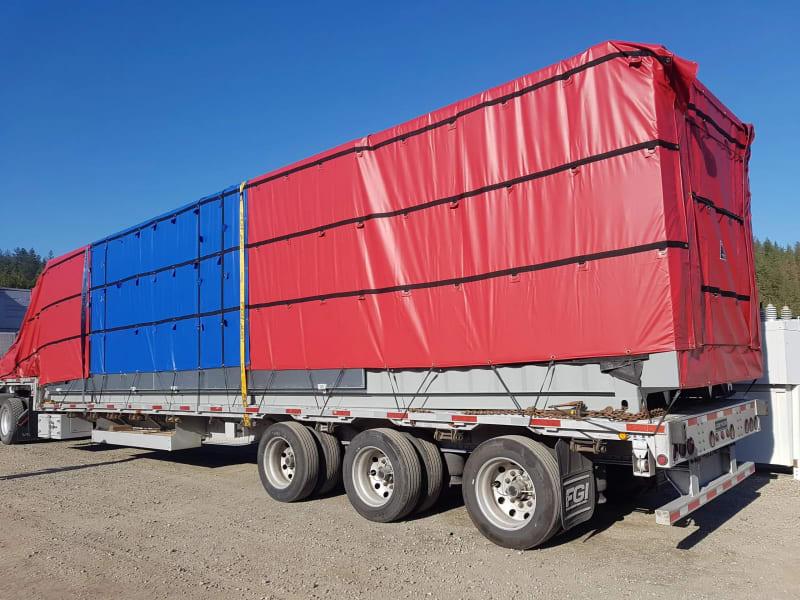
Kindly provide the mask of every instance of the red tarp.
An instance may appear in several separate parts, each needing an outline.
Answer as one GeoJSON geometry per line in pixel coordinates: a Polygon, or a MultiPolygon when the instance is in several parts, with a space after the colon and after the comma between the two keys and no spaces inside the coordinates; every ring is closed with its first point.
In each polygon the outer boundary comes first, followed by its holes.
{"type": "MultiPolygon", "coordinates": [[[[681,386],[690,387],[755,378],[761,373],[760,333],[753,262],[747,163],[754,130],[737,119],[696,78],[696,66],[657,46],[608,41],[560,63],[386,131],[344,145],[248,183],[248,275],[250,359],[251,369],[390,368],[453,367],[678,352],[681,386]]],[[[38,375],[42,384],[88,376],[87,315],[82,313],[85,248],[49,262],[34,291],[21,335],[0,363],[0,377],[38,375]]]]}
{"type": "Polygon", "coordinates": [[[755,378],[761,369],[746,167],[752,130],[730,114],[695,78],[696,66],[656,46],[609,41],[578,56],[381,133],[363,138],[249,182],[248,237],[251,361],[252,369],[441,367],[530,362],[680,351],[682,386],[755,378]]]}
{"type": "Polygon", "coordinates": [[[32,292],[31,299],[20,332],[11,348],[0,360],[0,378],[25,377],[38,376],[41,384],[59,381],[79,379],[88,375],[88,347],[85,336],[82,342],[81,313],[84,264],[87,248],[82,248],[66,255],[48,261],[32,292]],[[84,359],[80,358],[83,347],[84,359]]]}

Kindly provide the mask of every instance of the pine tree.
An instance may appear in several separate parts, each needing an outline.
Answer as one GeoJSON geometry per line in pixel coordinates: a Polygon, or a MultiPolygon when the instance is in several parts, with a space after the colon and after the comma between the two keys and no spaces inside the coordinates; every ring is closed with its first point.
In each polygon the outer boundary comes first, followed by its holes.
{"type": "Polygon", "coordinates": [[[32,288],[45,264],[46,260],[33,249],[17,248],[12,251],[0,251],[0,287],[27,288],[32,288]]]}
{"type": "Polygon", "coordinates": [[[773,242],[767,238],[763,242],[757,239],[754,240],[754,250],[757,282],[759,290],[760,301],[764,304],[772,303],[779,309],[784,305],[789,306],[795,314],[800,313],[800,242],[793,245],[782,246],[773,242]]]}

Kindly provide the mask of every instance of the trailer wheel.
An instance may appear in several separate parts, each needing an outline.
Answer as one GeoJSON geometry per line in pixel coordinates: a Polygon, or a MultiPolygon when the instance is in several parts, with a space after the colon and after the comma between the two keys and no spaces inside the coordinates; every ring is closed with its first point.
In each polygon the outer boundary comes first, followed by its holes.
{"type": "Polygon", "coordinates": [[[422,489],[419,502],[415,509],[415,513],[424,513],[434,506],[438,500],[441,493],[444,481],[444,467],[442,455],[438,447],[429,440],[415,436],[409,432],[404,432],[406,436],[414,446],[421,463],[423,475],[422,489]]]}
{"type": "Polygon", "coordinates": [[[258,450],[258,468],[261,481],[268,494],[274,499],[283,502],[293,502],[305,499],[312,493],[318,480],[320,458],[315,439],[309,428],[295,422],[281,422],[269,426],[261,437],[258,450]]]}
{"type": "Polygon", "coordinates": [[[464,474],[463,493],[465,504],[470,518],[483,535],[500,546],[521,550],[529,549],[541,545],[556,533],[560,525],[560,480],[557,462],[551,451],[544,445],[526,437],[511,435],[492,439],[481,444],[470,456],[466,463],[464,474]]]}
{"type": "Polygon", "coordinates": [[[19,420],[25,411],[25,406],[19,398],[12,396],[5,398],[0,406],[0,440],[4,445],[9,445],[13,444],[19,440],[19,420]]]}
{"type": "Polygon", "coordinates": [[[363,431],[350,442],[345,454],[344,467],[344,483],[348,498],[356,511],[368,520],[379,522],[389,522],[399,520],[406,516],[416,507],[421,492],[422,468],[414,446],[403,433],[388,428],[380,428],[363,431]]]}
{"type": "Polygon", "coordinates": [[[318,481],[313,492],[314,497],[324,495],[336,488],[341,481],[342,469],[342,448],[340,442],[334,435],[311,428],[309,428],[316,439],[320,455],[321,463],[319,471],[318,481]]]}

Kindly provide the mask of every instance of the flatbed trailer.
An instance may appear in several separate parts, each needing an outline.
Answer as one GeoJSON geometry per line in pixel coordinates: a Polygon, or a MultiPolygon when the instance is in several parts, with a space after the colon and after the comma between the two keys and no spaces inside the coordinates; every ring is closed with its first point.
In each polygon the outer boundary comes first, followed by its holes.
{"type": "Polygon", "coordinates": [[[735,442],[758,431],[763,407],[731,384],[760,376],[762,356],[753,263],[747,166],[753,133],[696,80],[696,66],[657,46],[608,41],[566,61],[397,127],[221,191],[49,262],[37,285],[21,334],[0,365],[0,432],[3,442],[90,436],[93,442],[174,451],[213,444],[258,445],[258,471],[265,489],[276,501],[293,502],[328,493],[342,484],[354,508],[367,519],[386,523],[432,508],[445,485],[461,485],[469,517],[487,538],[503,546],[525,550],[590,519],[617,472],[644,481],[667,479],[679,496],[656,512],[656,523],[673,524],[753,474],[754,464],[736,461],[735,442]]]}
{"type": "MultiPolygon", "coordinates": [[[[682,401],[677,392],[670,393],[671,411],[655,409],[649,416],[618,410],[589,411],[575,393],[556,395],[563,402],[538,410],[535,402],[548,394],[526,392],[520,385],[521,371],[535,369],[550,373],[565,365],[497,367],[470,373],[441,371],[366,373],[365,388],[346,393],[321,384],[314,390],[277,393],[267,390],[252,395],[244,407],[236,396],[179,390],[167,395],[140,389],[94,392],[38,387],[36,380],[6,380],[5,389],[32,407],[19,421],[19,439],[37,438],[37,422],[52,415],[63,415],[70,421],[91,424],[86,436],[99,443],[173,451],[215,444],[233,445],[260,444],[259,469],[267,491],[282,500],[281,490],[267,475],[270,458],[266,433],[283,423],[284,435],[307,431],[316,443],[305,451],[317,454],[314,469],[295,447],[292,465],[283,470],[307,481],[293,501],[329,491],[342,482],[342,450],[366,432],[400,431],[417,450],[420,465],[411,499],[390,518],[369,508],[359,512],[373,520],[394,520],[419,508],[430,509],[446,485],[464,485],[474,492],[464,497],[476,526],[494,542],[517,549],[543,544],[558,528],[565,530],[590,519],[608,486],[607,469],[623,468],[633,478],[656,479],[660,474],[678,491],[678,497],[655,511],[656,523],[670,526],[729,490],[756,471],[753,462],[736,462],[735,442],[759,431],[764,408],[758,401],[728,389],[727,397],[715,399],[702,395],[682,401]],[[493,480],[501,483],[502,498],[517,498],[513,514],[497,512],[483,518],[479,506],[492,500],[478,495],[493,488],[478,485],[476,472],[467,470],[468,457],[485,443],[506,444],[524,456],[524,439],[552,452],[554,472],[544,472],[540,458],[507,460],[508,465],[525,465],[508,481],[501,481],[503,462],[497,464],[493,480]],[[514,514],[528,520],[536,505],[549,520],[539,524],[537,534],[518,538],[514,514]],[[453,391],[455,383],[443,381],[449,377],[463,381],[484,379],[484,388],[453,391]],[[447,409],[456,396],[464,406],[477,405],[485,408],[447,409]],[[516,490],[514,481],[523,481],[531,490],[516,490]],[[551,486],[550,494],[534,492],[544,485],[551,486]],[[250,425],[242,425],[246,414],[250,425]],[[548,521],[557,518],[558,527],[548,521]]],[[[361,483],[393,492],[395,473],[380,479],[373,475],[361,483]]],[[[390,465],[402,459],[385,448],[379,460],[391,455],[390,465]]],[[[613,401],[614,393],[595,391],[604,401],[613,401]]],[[[291,484],[273,473],[275,483],[291,484]]],[[[580,371],[590,370],[598,365],[581,365],[580,371]]]]}

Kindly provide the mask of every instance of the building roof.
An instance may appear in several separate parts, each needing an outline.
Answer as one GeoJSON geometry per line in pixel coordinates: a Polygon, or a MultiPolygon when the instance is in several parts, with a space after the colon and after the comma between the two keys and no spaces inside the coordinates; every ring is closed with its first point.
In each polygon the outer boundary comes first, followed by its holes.
{"type": "Polygon", "coordinates": [[[21,324],[30,301],[31,294],[31,290],[27,289],[6,288],[0,287],[0,332],[14,332],[18,330],[21,324]]]}

